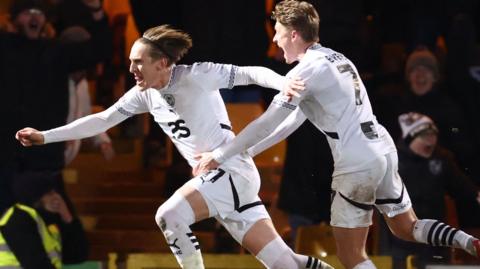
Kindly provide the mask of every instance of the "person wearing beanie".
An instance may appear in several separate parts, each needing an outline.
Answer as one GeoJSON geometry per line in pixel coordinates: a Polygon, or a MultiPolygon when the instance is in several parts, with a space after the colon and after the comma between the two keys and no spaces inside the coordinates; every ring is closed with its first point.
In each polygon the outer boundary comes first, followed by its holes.
{"type": "MultiPolygon", "coordinates": [[[[475,149],[475,145],[471,129],[466,121],[465,113],[459,105],[453,101],[451,97],[447,95],[444,86],[441,82],[438,62],[433,53],[426,49],[417,49],[408,56],[405,67],[405,74],[406,82],[405,86],[398,95],[385,95],[381,97],[382,106],[386,108],[383,112],[384,118],[382,122],[389,131],[396,142],[402,135],[402,131],[398,122],[399,115],[413,111],[427,115],[434,121],[436,126],[439,131],[437,137],[440,144],[446,147],[453,152],[457,159],[461,168],[467,171],[471,171],[478,159],[475,149]]],[[[480,186],[480,180],[476,183],[480,186]]]]}
{"type": "MultiPolygon", "coordinates": [[[[50,145],[36,151],[27,151],[17,145],[12,136],[18,129],[28,123],[47,128],[64,124],[67,118],[68,106],[68,91],[69,73],[92,66],[105,58],[110,47],[107,38],[110,31],[107,18],[103,15],[103,11],[92,10],[91,17],[96,18],[91,41],[74,44],[61,44],[59,40],[45,37],[43,34],[49,18],[47,16],[48,7],[43,0],[14,0],[9,7],[11,29],[0,32],[0,81],[3,104],[0,108],[0,114],[4,115],[0,132],[0,199],[0,212],[13,205],[14,199],[11,191],[12,179],[15,174],[27,171],[60,171],[64,166],[64,144],[50,145]]],[[[84,5],[94,5],[101,7],[101,0],[84,1],[84,5]]]]}
{"type": "Polygon", "coordinates": [[[394,235],[402,240],[462,249],[476,257],[480,257],[480,240],[439,221],[430,219],[418,219],[412,207],[408,192],[397,173],[398,167],[397,150],[389,133],[376,119],[364,84],[354,64],[343,54],[318,43],[319,17],[312,5],[304,1],[286,0],[276,4],[274,16],[276,20],[274,41],[284,52],[284,58],[287,63],[299,62],[286,76],[292,78],[299,77],[304,81],[305,89],[294,96],[278,93],[264,113],[241,131],[235,138],[212,151],[199,154],[197,166],[192,170],[197,173],[215,169],[228,162],[229,158],[244,151],[255,152],[249,149],[266,143],[263,149],[275,144],[289,135],[302,123],[308,119],[327,137],[334,161],[334,169],[332,181],[331,225],[336,244],[336,253],[343,266],[348,269],[372,269],[376,267],[366,253],[366,241],[375,208],[379,210],[394,235]]]}
{"type": "Polygon", "coordinates": [[[10,14],[10,18],[13,28],[15,32],[22,35],[28,39],[35,40],[41,38],[45,32],[44,32],[47,25],[47,17],[46,15],[47,7],[43,1],[39,0],[20,0],[16,1],[13,1],[11,5],[9,10],[10,14]]]}
{"type": "MultiPolygon", "coordinates": [[[[413,111],[399,116],[398,120],[402,133],[402,139],[397,143],[399,162],[399,174],[409,192],[415,212],[420,219],[435,219],[450,224],[446,214],[445,195],[454,199],[456,205],[461,204],[469,204],[468,212],[462,212],[457,209],[458,221],[460,228],[465,228],[466,223],[480,225],[480,219],[479,190],[472,180],[464,174],[457,164],[451,152],[437,143],[438,129],[432,119],[425,115],[413,111]]],[[[403,241],[397,239],[386,232],[380,234],[387,234],[386,239],[390,248],[388,255],[392,255],[394,262],[394,268],[404,268],[407,255],[416,255],[416,259],[418,268],[424,268],[425,264],[438,263],[449,263],[450,253],[449,249],[439,248],[431,248],[426,246],[403,241]]]]}
{"type": "Polygon", "coordinates": [[[413,152],[425,158],[429,158],[433,152],[437,143],[438,129],[432,120],[428,116],[413,112],[409,113],[400,115],[399,120],[400,125],[402,130],[402,137],[405,142],[410,148],[413,152]]]}
{"type": "Polygon", "coordinates": [[[440,76],[438,62],[435,56],[432,52],[427,49],[417,49],[410,54],[407,59],[405,67],[406,80],[413,84],[411,89],[418,95],[422,95],[426,93],[433,88],[433,84],[438,81],[440,76]]]}

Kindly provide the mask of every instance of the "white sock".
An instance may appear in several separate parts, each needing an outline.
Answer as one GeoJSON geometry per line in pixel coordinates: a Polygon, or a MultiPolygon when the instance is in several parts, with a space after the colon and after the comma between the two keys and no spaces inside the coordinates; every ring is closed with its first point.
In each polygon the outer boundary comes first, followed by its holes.
{"type": "Polygon", "coordinates": [[[180,261],[179,262],[181,266],[181,268],[186,269],[205,269],[202,256],[200,252],[197,252],[192,255],[188,257],[184,258],[180,261]]]}
{"type": "Polygon", "coordinates": [[[290,249],[284,242],[281,237],[278,237],[268,243],[257,255],[257,259],[261,261],[263,265],[269,269],[296,269],[294,268],[302,269],[306,268],[311,269],[334,269],[331,266],[319,260],[319,259],[303,255],[297,254],[290,249]]]}
{"type": "Polygon", "coordinates": [[[368,259],[358,264],[354,267],[352,268],[355,269],[376,269],[376,267],[371,260],[368,259]]]}

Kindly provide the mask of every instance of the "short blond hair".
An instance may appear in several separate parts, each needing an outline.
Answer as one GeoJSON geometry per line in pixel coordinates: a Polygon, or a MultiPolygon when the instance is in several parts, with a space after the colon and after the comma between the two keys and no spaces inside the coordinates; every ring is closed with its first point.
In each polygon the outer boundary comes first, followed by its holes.
{"type": "Polygon", "coordinates": [[[186,33],[182,31],[175,29],[168,25],[162,25],[156,27],[150,28],[144,32],[143,36],[137,40],[140,42],[149,45],[151,49],[150,52],[150,56],[154,59],[158,59],[163,57],[167,58],[169,64],[175,63],[179,61],[188,51],[192,46],[192,40],[190,36],[186,33]]]}
{"type": "Polygon", "coordinates": [[[273,13],[272,14],[272,18],[283,25],[291,28],[298,32],[303,39],[307,42],[319,42],[319,25],[320,19],[318,14],[315,8],[309,3],[304,1],[290,0],[284,0],[276,5],[273,13]]]}

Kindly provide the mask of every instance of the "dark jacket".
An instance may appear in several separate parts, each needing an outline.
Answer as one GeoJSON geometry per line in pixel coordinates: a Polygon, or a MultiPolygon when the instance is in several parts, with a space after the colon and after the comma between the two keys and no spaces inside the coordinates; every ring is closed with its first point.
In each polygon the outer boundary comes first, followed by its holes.
{"type": "Polygon", "coordinates": [[[471,132],[460,107],[453,101],[439,88],[435,88],[423,96],[416,96],[409,90],[404,92],[400,98],[390,100],[390,109],[394,107],[395,113],[394,118],[390,119],[389,130],[395,140],[401,136],[398,121],[398,116],[403,113],[414,112],[422,113],[432,118],[439,130],[439,143],[452,151],[462,167],[469,167],[476,154],[474,148],[475,144],[472,139],[471,132]]]}
{"type": "Polygon", "coordinates": [[[415,212],[419,218],[427,218],[445,220],[445,209],[444,196],[447,194],[457,201],[467,201],[475,203],[478,189],[475,185],[462,171],[456,163],[452,153],[446,149],[438,145],[432,156],[427,159],[414,154],[406,145],[399,144],[399,173],[409,193],[415,212]]]}
{"type": "Polygon", "coordinates": [[[107,19],[103,17],[92,29],[92,40],[88,42],[64,45],[57,40],[29,40],[21,35],[10,33],[0,33],[0,93],[2,97],[2,104],[0,108],[2,127],[0,131],[0,164],[8,166],[14,165],[23,170],[38,170],[42,169],[57,170],[63,168],[64,162],[63,152],[65,144],[59,143],[31,148],[24,148],[14,139],[15,131],[28,126],[41,130],[45,130],[65,124],[68,110],[68,76],[70,72],[93,66],[108,53],[109,45],[109,31],[107,19]]]}
{"type": "MultiPolygon", "coordinates": [[[[407,189],[411,199],[413,208],[419,219],[437,219],[444,222],[446,221],[446,207],[444,198],[447,194],[455,200],[456,204],[461,203],[467,203],[471,205],[474,211],[469,212],[463,216],[468,217],[470,222],[474,221],[478,223],[480,219],[480,208],[476,199],[478,189],[470,179],[464,175],[454,160],[453,154],[444,148],[438,145],[431,158],[423,158],[413,153],[403,142],[398,145],[399,163],[399,173],[407,189]]],[[[417,255],[417,262],[420,268],[429,263],[443,263],[448,262],[449,252],[449,248],[438,247],[434,247],[423,244],[409,242],[397,239],[389,233],[389,237],[391,249],[394,260],[400,262],[405,261],[407,256],[413,254],[417,255]],[[438,257],[444,257],[440,260],[438,257]]],[[[457,212],[461,221],[462,212],[458,211],[457,212]]],[[[462,220],[459,225],[462,226],[462,220]]]]}

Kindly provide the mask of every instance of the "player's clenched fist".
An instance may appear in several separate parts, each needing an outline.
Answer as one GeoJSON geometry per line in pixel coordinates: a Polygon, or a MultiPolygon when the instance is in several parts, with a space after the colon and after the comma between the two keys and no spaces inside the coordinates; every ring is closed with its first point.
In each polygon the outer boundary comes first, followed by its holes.
{"type": "Polygon", "coordinates": [[[44,144],[44,136],[38,130],[28,127],[17,131],[17,132],[15,136],[18,141],[24,146],[40,145],[44,144]]]}

